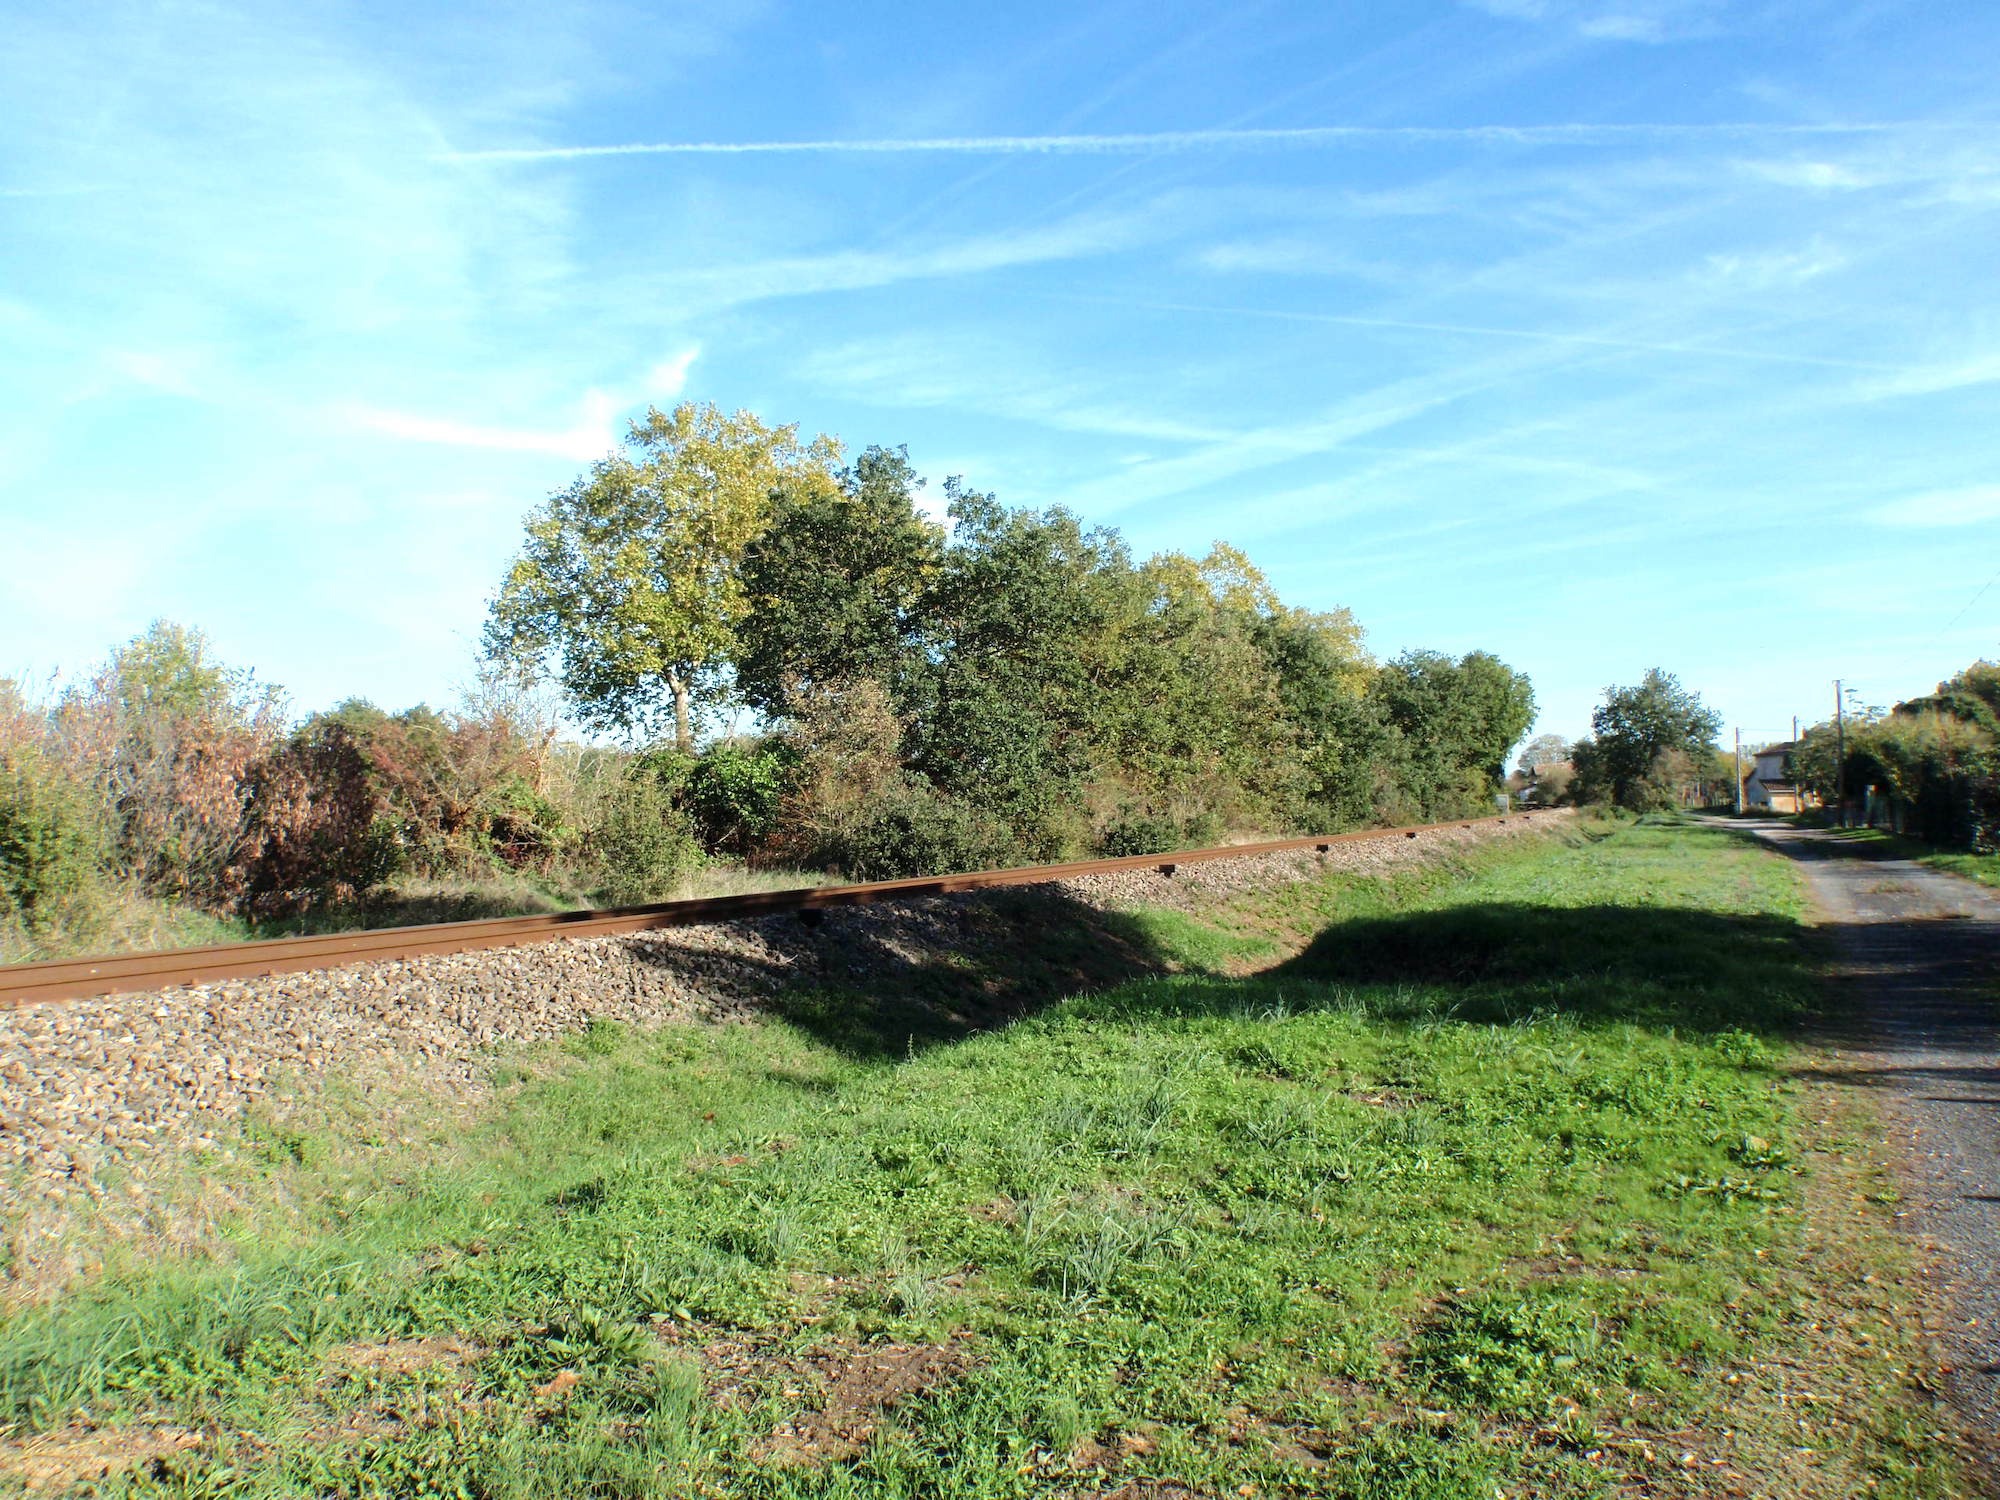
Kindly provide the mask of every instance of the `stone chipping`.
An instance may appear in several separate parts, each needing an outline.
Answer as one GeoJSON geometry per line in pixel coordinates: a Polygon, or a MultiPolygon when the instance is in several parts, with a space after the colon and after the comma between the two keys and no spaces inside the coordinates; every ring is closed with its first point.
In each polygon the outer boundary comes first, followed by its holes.
{"type": "MultiPolygon", "coordinates": [[[[215,1147],[249,1106],[278,1089],[335,1080],[350,1088],[414,1088],[463,1101],[489,1086],[496,1050],[570,1036],[601,1020],[645,1027],[676,1021],[724,1022],[753,1015],[784,986],[832,981],[861,986],[883,969],[1020,941],[1018,930],[994,916],[1007,891],[984,891],[764,917],[623,936],[575,939],[28,1007],[0,1014],[0,1184],[25,1198],[46,1201],[102,1194],[107,1179],[142,1177],[149,1160],[215,1147]]],[[[1429,832],[1416,840],[1390,838],[1181,866],[1168,878],[1151,868],[1085,877],[1039,887],[1100,911],[1145,905],[1197,910],[1242,891],[1302,880],[1327,870],[1377,870],[1462,844],[1530,832],[1554,814],[1429,832]]]]}

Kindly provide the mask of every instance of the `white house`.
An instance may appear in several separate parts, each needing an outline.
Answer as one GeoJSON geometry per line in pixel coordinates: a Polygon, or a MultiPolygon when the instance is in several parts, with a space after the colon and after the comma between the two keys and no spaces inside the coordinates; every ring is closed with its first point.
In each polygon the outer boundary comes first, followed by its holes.
{"type": "Polygon", "coordinates": [[[1784,742],[1756,751],[1754,765],[1744,778],[1743,803],[1745,809],[1777,814],[1797,813],[1818,804],[1818,799],[1800,788],[1794,779],[1792,761],[1795,742],[1784,742]]]}

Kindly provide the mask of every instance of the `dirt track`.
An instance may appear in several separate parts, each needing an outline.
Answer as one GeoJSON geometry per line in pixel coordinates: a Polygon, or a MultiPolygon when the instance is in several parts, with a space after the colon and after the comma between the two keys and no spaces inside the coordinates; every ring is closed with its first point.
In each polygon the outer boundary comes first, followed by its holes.
{"type": "Polygon", "coordinates": [[[1831,930],[1841,983],[1851,985],[1855,1032],[1836,1041],[1852,1068],[1844,1076],[1886,1094],[1888,1119],[1906,1170],[1904,1227],[1926,1245],[1953,1316],[1944,1334],[1948,1396],[1983,1449],[1990,1484],[2000,1472],[2000,893],[1904,859],[1869,857],[1869,846],[1843,844],[1836,834],[1770,822],[1737,824],[1799,861],[1831,930]]]}

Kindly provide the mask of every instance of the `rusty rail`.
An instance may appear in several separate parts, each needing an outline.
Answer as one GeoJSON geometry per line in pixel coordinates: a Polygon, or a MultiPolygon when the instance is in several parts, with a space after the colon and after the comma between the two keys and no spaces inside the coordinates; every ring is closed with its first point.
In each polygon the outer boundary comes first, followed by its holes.
{"type": "Polygon", "coordinates": [[[1154,869],[1169,877],[1179,866],[1298,850],[1325,851],[1340,843],[1402,838],[1531,816],[1519,814],[1087,861],[685,900],[641,906],[396,927],[0,966],[0,1010],[36,1003],[342,967],[353,964],[610,935],[791,912],[1038,883],[1120,871],[1154,869]]]}

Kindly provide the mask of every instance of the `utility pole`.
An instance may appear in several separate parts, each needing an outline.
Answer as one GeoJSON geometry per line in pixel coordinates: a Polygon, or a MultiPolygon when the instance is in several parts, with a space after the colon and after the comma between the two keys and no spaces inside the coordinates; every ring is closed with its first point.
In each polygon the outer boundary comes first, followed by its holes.
{"type": "Polygon", "coordinates": [[[1837,745],[1836,798],[1841,828],[1847,827],[1847,812],[1845,794],[1844,704],[1843,686],[1841,679],[1836,679],[1834,684],[1836,689],[1836,725],[1837,745]]]}
{"type": "Polygon", "coordinates": [[[1792,717],[1792,741],[1795,746],[1799,738],[1799,724],[1798,717],[1795,713],[1792,717]]]}
{"type": "Polygon", "coordinates": [[[1740,816],[1744,813],[1742,760],[1742,742],[1740,726],[1735,731],[1734,772],[1734,807],[1736,815],[1740,816]]]}

